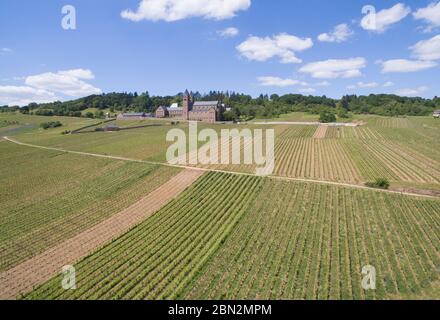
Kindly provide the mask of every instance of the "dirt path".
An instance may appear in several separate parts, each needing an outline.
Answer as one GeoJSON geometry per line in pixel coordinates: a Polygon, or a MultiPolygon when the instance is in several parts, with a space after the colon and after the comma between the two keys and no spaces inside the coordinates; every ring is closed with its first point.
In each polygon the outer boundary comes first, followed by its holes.
{"type": "Polygon", "coordinates": [[[313,136],[314,139],[323,139],[325,138],[328,127],[329,126],[319,126],[316,130],[313,136]]]}
{"type": "Polygon", "coordinates": [[[143,221],[170,201],[176,197],[199,178],[203,173],[203,171],[186,169],[180,173],[141,200],[117,214],[95,226],[60,244],[35,257],[24,262],[11,269],[0,274],[0,300],[7,299],[15,299],[21,294],[31,291],[33,287],[47,281],[60,272],[65,265],[70,265],[74,263],[125,233],[130,229],[143,221]]]}
{"type": "MultiPolygon", "coordinates": [[[[134,159],[122,157],[90,153],[74,151],[59,148],[47,147],[25,143],[16,140],[8,137],[2,137],[8,141],[20,145],[39,149],[56,151],[93,157],[102,158],[106,158],[124,161],[143,163],[179,168],[203,172],[215,172],[232,174],[236,175],[255,176],[255,174],[242,172],[204,168],[179,165],[174,165],[166,163],[134,159]]],[[[287,177],[283,176],[269,175],[268,178],[280,180],[323,184],[328,185],[333,185],[352,188],[370,190],[370,191],[403,195],[424,198],[438,199],[439,197],[431,195],[427,195],[416,193],[393,191],[394,190],[375,189],[367,187],[363,185],[337,182],[325,180],[320,180],[301,178],[287,177]]]]}

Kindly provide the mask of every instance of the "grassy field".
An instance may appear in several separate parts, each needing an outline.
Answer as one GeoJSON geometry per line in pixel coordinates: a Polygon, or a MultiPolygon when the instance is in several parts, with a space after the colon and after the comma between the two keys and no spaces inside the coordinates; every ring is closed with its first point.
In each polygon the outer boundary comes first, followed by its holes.
{"type": "Polygon", "coordinates": [[[7,269],[98,223],[132,204],[162,184],[180,170],[173,168],[125,162],[108,159],[101,159],[19,146],[8,142],[1,142],[0,150],[0,271],[7,269]]]}
{"type": "Polygon", "coordinates": [[[279,118],[271,119],[253,119],[252,122],[271,121],[279,121],[300,122],[318,122],[319,120],[319,115],[307,114],[309,113],[301,112],[293,112],[295,113],[283,114],[278,117],[279,118]]]}
{"type": "Polygon", "coordinates": [[[440,254],[440,201],[421,199],[372,191],[308,183],[300,183],[263,178],[216,173],[209,173],[183,194],[140,225],[94,254],[76,264],[78,289],[65,291],[60,286],[61,277],[55,277],[29,294],[27,299],[170,299],[177,298],[194,299],[369,299],[398,298],[424,293],[429,298],[439,280],[440,254]],[[373,265],[377,271],[377,291],[366,291],[361,288],[361,268],[366,265],[373,265]]]}

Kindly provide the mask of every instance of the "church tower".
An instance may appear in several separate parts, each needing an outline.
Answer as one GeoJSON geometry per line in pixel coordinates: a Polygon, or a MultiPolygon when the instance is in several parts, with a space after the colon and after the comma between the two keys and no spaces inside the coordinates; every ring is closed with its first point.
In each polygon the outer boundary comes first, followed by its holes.
{"type": "Polygon", "coordinates": [[[183,119],[188,120],[189,120],[189,112],[192,108],[192,104],[193,104],[191,95],[189,94],[188,90],[186,90],[183,96],[183,119]]]}

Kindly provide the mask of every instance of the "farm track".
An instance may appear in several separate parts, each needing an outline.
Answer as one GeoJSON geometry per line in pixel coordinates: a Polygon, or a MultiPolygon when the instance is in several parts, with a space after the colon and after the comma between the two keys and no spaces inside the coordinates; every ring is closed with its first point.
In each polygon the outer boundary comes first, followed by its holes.
{"type": "Polygon", "coordinates": [[[180,173],[136,203],[119,213],[70,239],[4,272],[0,273],[0,299],[15,299],[20,295],[31,291],[33,287],[48,280],[58,273],[66,265],[72,264],[130,230],[130,229],[143,221],[170,201],[175,198],[200,177],[204,173],[201,171],[187,169],[180,173]]]}
{"type": "Polygon", "coordinates": [[[77,290],[63,290],[59,285],[59,277],[52,279],[29,294],[25,299],[121,299],[126,300],[137,299],[179,299],[183,290],[190,284],[210,258],[222,245],[228,236],[239,223],[259,193],[264,179],[256,177],[208,173],[202,177],[180,196],[165,206],[152,216],[125,234],[75,265],[78,275],[77,290]]]}
{"type": "MultiPolygon", "coordinates": [[[[198,171],[205,172],[210,172],[227,173],[236,175],[255,176],[255,174],[240,172],[215,169],[195,167],[189,166],[168,164],[168,163],[134,159],[124,157],[114,156],[92,153],[68,150],[60,148],[48,147],[25,143],[16,140],[8,137],[2,137],[6,140],[12,143],[24,146],[41,149],[87,156],[112,159],[131,162],[151,164],[198,171]]],[[[325,180],[302,178],[297,178],[275,175],[270,175],[269,178],[273,179],[289,181],[305,182],[348,187],[357,189],[370,190],[377,192],[396,194],[425,198],[433,198],[438,199],[438,196],[429,195],[407,192],[403,192],[388,190],[374,189],[358,184],[354,184],[341,182],[337,182],[325,180]]],[[[321,170],[317,168],[314,170],[321,170]]]]}

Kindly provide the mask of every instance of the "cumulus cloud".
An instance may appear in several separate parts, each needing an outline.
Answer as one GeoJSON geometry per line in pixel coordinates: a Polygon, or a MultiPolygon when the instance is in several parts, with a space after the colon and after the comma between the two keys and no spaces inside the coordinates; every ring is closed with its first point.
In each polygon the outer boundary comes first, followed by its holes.
{"type": "Polygon", "coordinates": [[[394,86],[394,83],[390,81],[386,82],[383,84],[383,87],[390,87],[394,86]]]}
{"type": "Polygon", "coordinates": [[[49,72],[36,75],[28,76],[24,78],[16,78],[16,80],[24,80],[26,86],[0,86],[0,104],[17,105],[21,106],[26,105],[32,102],[41,103],[51,102],[61,99],[58,97],[81,97],[96,94],[102,94],[101,90],[84,81],[94,79],[94,75],[90,70],[84,69],[73,69],[61,71],[55,73],[49,72]]]}
{"type": "Polygon", "coordinates": [[[121,16],[126,19],[133,21],[149,20],[153,21],[157,21],[161,20],[171,22],[194,17],[201,17],[207,19],[222,20],[234,17],[238,11],[247,10],[251,4],[251,0],[142,0],[135,11],[128,9],[121,12],[121,16]]]}
{"type": "Polygon", "coordinates": [[[307,94],[311,94],[316,92],[316,89],[312,88],[302,88],[297,90],[301,93],[307,94]]]}
{"type": "Polygon", "coordinates": [[[285,79],[279,77],[270,76],[266,76],[262,77],[258,77],[259,85],[263,86],[284,87],[298,85],[308,85],[306,84],[308,83],[297,80],[289,78],[285,78],[285,79]]]}
{"type": "Polygon", "coordinates": [[[358,82],[357,85],[358,88],[374,88],[379,86],[380,85],[376,82],[372,82],[366,83],[362,82],[358,82]]]}
{"type": "Polygon", "coordinates": [[[39,89],[42,89],[72,97],[78,97],[102,93],[101,90],[82,80],[89,80],[94,78],[93,74],[90,70],[78,69],[61,71],[55,73],[50,72],[31,76],[28,76],[25,80],[26,85],[39,89]]]}
{"type": "Polygon", "coordinates": [[[428,32],[429,32],[433,29],[440,26],[440,1],[436,3],[434,2],[427,6],[428,7],[418,9],[413,15],[415,19],[425,21],[428,25],[428,27],[424,30],[428,32]]]}
{"type": "Polygon", "coordinates": [[[369,31],[373,31],[378,33],[382,33],[386,31],[390,26],[400,21],[406,17],[411,13],[411,8],[402,3],[399,3],[389,9],[385,9],[378,12],[371,12],[367,15],[363,17],[360,24],[362,28],[369,31]]]}
{"type": "Polygon", "coordinates": [[[4,48],[0,48],[0,53],[1,55],[11,53],[13,52],[13,50],[9,48],[5,47],[4,48]]]}
{"type": "Polygon", "coordinates": [[[361,69],[365,68],[367,63],[365,59],[361,57],[345,59],[332,59],[310,63],[302,67],[299,71],[301,72],[310,74],[314,78],[328,79],[337,78],[350,78],[357,77],[362,75],[361,69]]]}
{"type": "Polygon", "coordinates": [[[440,35],[438,35],[430,39],[421,41],[414,45],[415,46],[410,47],[410,50],[412,50],[412,54],[416,59],[432,61],[433,60],[439,60],[440,58],[440,35]]]}
{"type": "Polygon", "coordinates": [[[221,36],[222,37],[227,38],[231,38],[236,36],[239,35],[239,31],[238,29],[233,27],[230,27],[225,29],[217,31],[217,34],[221,36]]]}
{"type": "Polygon", "coordinates": [[[323,82],[319,82],[315,84],[314,85],[314,86],[319,87],[326,87],[331,85],[331,83],[327,81],[321,81],[323,82]]]}
{"type": "Polygon", "coordinates": [[[404,59],[393,59],[395,60],[381,61],[382,67],[382,73],[402,73],[415,72],[430,69],[436,67],[438,63],[431,61],[410,60],[404,59]]]}
{"type": "Polygon", "coordinates": [[[400,89],[395,91],[395,94],[401,96],[419,96],[429,90],[429,88],[425,86],[421,86],[417,88],[410,88],[400,89]]]}
{"type": "Polygon", "coordinates": [[[41,103],[45,103],[54,101],[58,99],[55,94],[46,90],[33,88],[28,86],[0,86],[0,105],[14,105],[23,106],[28,104],[32,102],[41,103]]]}
{"type": "Polygon", "coordinates": [[[335,42],[340,43],[348,40],[350,36],[354,35],[352,30],[351,30],[347,24],[341,24],[337,26],[336,26],[332,32],[328,33],[323,33],[318,36],[318,40],[322,42],[335,42]]]}
{"type": "Polygon", "coordinates": [[[95,78],[95,77],[91,70],[87,69],[71,69],[73,70],[59,71],[58,74],[72,77],[80,79],[90,80],[95,78]]]}
{"type": "Polygon", "coordinates": [[[312,47],[314,42],[309,38],[300,38],[286,33],[282,33],[271,37],[265,37],[263,38],[252,36],[236,47],[240,54],[250,60],[262,61],[266,61],[274,57],[279,57],[282,64],[283,63],[300,63],[303,61],[296,57],[295,53],[303,51],[312,47]]]}

